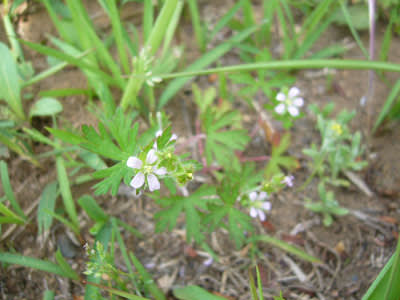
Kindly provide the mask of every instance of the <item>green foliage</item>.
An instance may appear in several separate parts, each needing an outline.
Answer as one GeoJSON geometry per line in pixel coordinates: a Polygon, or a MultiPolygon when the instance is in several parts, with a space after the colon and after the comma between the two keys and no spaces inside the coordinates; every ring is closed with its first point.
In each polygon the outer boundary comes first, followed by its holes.
{"type": "Polygon", "coordinates": [[[313,143],[309,149],[304,149],[303,153],[311,157],[313,174],[310,178],[312,178],[314,174],[318,174],[320,178],[328,177],[331,184],[336,185],[348,185],[348,181],[338,178],[340,173],[349,170],[360,170],[368,164],[364,161],[360,160],[363,150],[361,143],[361,134],[358,132],[352,134],[349,129],[347,124],[354,116],[356,112],[348,112],[345,110],[339,113],[335,119],[327,119],[334,107],[333,102],[332,105],[326,106],[321,112],[315,105],[309,107],[317,117],[317,127],[321,136],[321,145],[318,147],[313,143]]]}
{"type": "Polygon", "coordinates": [[[290,134],[285,134],[282,138],[278,146],[273,146],[271,156],[268,163],[265,168],[265,177],[270,180],[276,174],[282,174],[282,167],[288,170],[292,170],[298,167],[298,162],[295,158],[290,156],[284,155],[290,145],[290,134]]]}
{"type": "Polygon", "coordinates": [[[339,203],[335,200],[333,191],[328,191],[325,189],[325,185],[323,181],[321,181],[318,186],[318,191],[320,200],[317,202],[313,202],[307,197],[305,207],[310,210],[319,213],[323,214],[323,223],[325,226],[329,226],[333,223],[333,219],[332,215],[341,216],[348,214],[349,211],[347,209],[340,207],[339,203]]]}

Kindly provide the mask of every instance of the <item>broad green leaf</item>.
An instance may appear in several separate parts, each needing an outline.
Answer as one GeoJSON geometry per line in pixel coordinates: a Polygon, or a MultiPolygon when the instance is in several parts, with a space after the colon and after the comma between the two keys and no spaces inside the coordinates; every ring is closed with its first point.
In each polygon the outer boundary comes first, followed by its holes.
{"type": "Polygon", "coordinates": [[[49,97],[45,97],[38,100],[33,106],[30,111],[30,117],[39,116],[51,116],[55,115],[59,113],[63,110],[63,106],[62,105],[57,99],[49,97]]]}

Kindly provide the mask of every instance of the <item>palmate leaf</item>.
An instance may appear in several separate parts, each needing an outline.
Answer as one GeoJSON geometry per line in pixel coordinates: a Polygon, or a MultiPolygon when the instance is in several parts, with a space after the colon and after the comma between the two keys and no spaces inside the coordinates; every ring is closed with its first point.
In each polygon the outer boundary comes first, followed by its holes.
{"type": "Polygon", "coordinates": [[[275,174],[281,173],[281,166],[289,170],[294,169],[298,167],[298,161],[294,157],[288,156],[283,155],[289,147],[290,143],[290,134],[285,134],[282,138],[280,144],[272,149],[271,157],[265,169],[265,174],[266,178],[271,178],[275,174]]]}
{"type": "Polygon", "coordinates": [[[205,153],[208,164],[211,164],[214,159],[221,165],[225,167],[232,165],[232,162],[235,158],[234,151],[237,150],[243,151],[250,139],[245,130],[237,129],[230,129],[222,130],[226,126],[237,122],[239,117],[238,112],[234,111],[225,113],[219,116],[209,108],[206,112],[203,119],[204,130],[205,130],[207,136],[205,146],[205,153]]]}
{"type": "Polygon", "coordinates": [[[216,193],[215,188],[204,185],[199,188],[199,189],[189,196],[174,196],[167,198],[162,198],[156,199],[156,202],[165,209],[155,214],[155,219],[157,220],[156,229],[157,232],[163,231],[167,229],[172,230],[176,225],[177,219],[180,213],[184,211],[186,218],[187,242],[190,243],[192,239],[198,243],[201,243],[203,239],[203,233],[201,229],[202,216],[198,209],[207,210],[207,204],[212,201],[216,200],[212,198],[216,193]]]}

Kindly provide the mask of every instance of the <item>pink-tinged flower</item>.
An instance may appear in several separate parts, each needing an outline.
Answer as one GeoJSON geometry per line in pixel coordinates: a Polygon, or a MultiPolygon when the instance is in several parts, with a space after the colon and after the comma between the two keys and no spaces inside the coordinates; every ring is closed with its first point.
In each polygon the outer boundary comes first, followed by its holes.
{"type": "Polygon", "coordinates": [[[156,151],[152,148],[147,154],[145,164],[138,158],[133,156],[129,157],[127,161],[127,166],[131,168],[140,170],[138,171],[130,183],[131,186],[135,189],[139,189],[147,182],[150,192],[160,189],[160,183],[156,175],[160,176],[164,175],[168,172],[165,167],[157,168],[156,163],[157,159],[156,151]]]}
{"type": "Polygon", "coordinates": [[[292,87],[287,94],[283,93],[284,92],[279,92],[276,97],[276,101],[277,100],[281,102],[275,107],[275,112],[281,115],[285,114],[287,111],[291,116],[295,117],[299,115],[299,107],[303,106],[304,102],[303,98],[297,96],[301,95],[300,94],[300,90],[296,87],[292,87]]]}
{"type": "Polygon", "coordinates": [[[294,176],[290,175],[289,176],[285,176],[283,180],[282,179],[281,183],[285,184],[290,187],[292,187],[293,186],[294,176]]]}
{"type": "Polygon", "coordinates": [[[253,218],[260,217],[258,218],[262,221],[266,221],[266,216],[264,211],[272,209],[271,208],[271,203],[268,201],[264,201],[268,198],[268,194],[265,192],[261,192],[259,193],[254,191],[249,194],[249,198],[251,202],[250,205],[251,206],[250,211],[250,216],[253,218]]]}

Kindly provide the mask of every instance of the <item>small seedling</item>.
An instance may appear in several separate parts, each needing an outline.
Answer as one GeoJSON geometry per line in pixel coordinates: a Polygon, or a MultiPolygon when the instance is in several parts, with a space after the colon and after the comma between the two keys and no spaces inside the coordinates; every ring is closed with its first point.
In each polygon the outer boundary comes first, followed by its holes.
{"type": "Polygon", "coordinates": [[[323,224],[326,226],[330,226],[333,222],[333,215],[342,216],[348,214],[349,211],[345,208],[340,207],[339,203],[335,200],[334,193],[325,189],[325,185],[323,181],[321,181],[318,186],[318,190],[320,201],[312,203],[311,199],[307,198],[306,201],[305,207],[315,212],[323,214],[323,224]]]}

